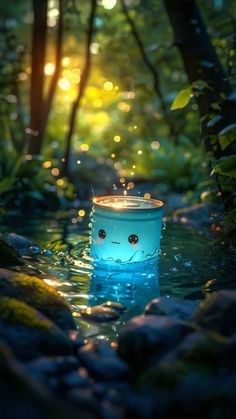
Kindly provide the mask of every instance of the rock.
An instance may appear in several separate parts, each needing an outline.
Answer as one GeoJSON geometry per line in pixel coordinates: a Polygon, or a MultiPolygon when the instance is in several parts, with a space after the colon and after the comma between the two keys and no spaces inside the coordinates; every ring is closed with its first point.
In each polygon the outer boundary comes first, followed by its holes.
{"type": "Polygon", "coordinates": [[[105,342],[96,340],[92,340],[91,342],[81,347],[78,353],[80,359],[82,363],[87,369],[90,375],[93,377],[101,378],[107,380],[118,380],[127,376],[129,370],[127,364],[121,359],[117,355],[108,342],[105,342]]]}
{"type": "Polygon", "coordinates": [[[116,310],[113,309],[108,307],[98,306],[93,306],[87,308],[80,311],[80,316],[81,316],[87,320],[92,321],[101,322],[107,322],[115,320],[119,318],[119,315],[116,310]]]}
{"type": "Polygon", "coordinates": [[[0,296],[2,296],[14,298],[24,302],[42,313],[49,318],[63,330],[75,328],[75,323],[68,303],[62,298],[58,292],[48,285],[42,280],[36,277],[21,273],[11,271],[4,269],[0,269],[0,296]]]}
{"type": "Polygon", "coordinates": [[[79,369],[78,371],[74,371],[61,377],[60,382],[59,382],[61,387],[68,388],[83,388],[89,386],[89,381],[88,377],[85,376],[80,374],[79,369]]]}
{"type": "Polygon", "coordinates": [[[181,321],[164,316],[151,315],[133,317],[123,328],[120,333],[118,341],[118,352],[122,358],[126,360],[133,368],[133,371],[137,374],[145,369],[155,361],[172,349],[176,345],[189,333],[193,330],[193,326],[181,321]]]}
{"type": "Polygon", "coordinates": [[[122,314],[126,311],[126,307],[120,303],[111,301],[107,301],[102,304],[102,307],[107,307],[112,309],[116,311],[120,314],[122,314]]]}
{"type": "Polygon", "coordinates": [[[201,203],[194,205],[194,206],[176,210],[173,214],[173,221],[176,222],[182,222],[186,225],[191,225],[191,226],[204,231],[209,231],[211,226],[211,222],[210,215],[213,210],[213,208],[210,204],[201,203]]]}
{"type": "Polygon", "coordinates": [[[9,233],[4,236],[5,239],[9,242],[17,249],[21,256],[22,255],[28,255],[29,253],[30,247],[34,247],[35,245],[35,243],[31,240],[23,236],[13,233],[9,233]]]}
{"type": "Polygon", "coordinates": [[[191,321],[192,316],[197,306],[196,302],[189,300],[182,299],[177,297],[161,297],[151,301],[145,308],[145,314],[161,315],[165,315],[175,319],[182,320],[191,321]]]}
{"type": "Polygon", "coordinates": [[[54,396],[46,387],[31,377],[20,363],[15,359],[7,346],[1,342],[0,345],[0,389],[1,411],[1,418],[18,419],[27,417],[31,419],[49,419],[53,418],[68,419],[73,419],[77,418],[77,414],[81,417],[87,418],[86,413],[78,408],[77,412],[70,406],[54,396]]]}
{"type": "Polygon", "coordinates": [[[0,266],[3,267],[11,266],[16,265],[22,265],[24,262],[16,248],[9,242],[3,238],[1,236],[0,239],[0,266]]]}
{"type": "Polygon", "coordinates": [[[219,332],[224,335],[228,336],[235,333],[236,315],[236,291],[232,290],[221,290],[207,295],[206,299],[201,303],[195,312],[193,317],[193,321],[199,325],[207,329],[211,329],[219,332]]]}
{"type": "Polygon", "coordinates": [[[27,369],[33,376],[46,383],[48,382],[48,377],[53,376],[57,377],[69,374],[73,371],[77,370],[80,364],[77,358],[70,356],[59,356],[49,357],[43,356],[36,359],[25,364],[27,369]]]}
{"type": "Polygon", "coordinates": [[[27,360],[35,358],[43,354],[48,355],[52,354],[59,355],[70,354],[72,350],[72,344],[68,337],[53,323],[41,313],[23,302],[15,299],[4,297],[0,297],[0,335],[7,343],[11,348],[17,357],[23,360],[27,360]]]}

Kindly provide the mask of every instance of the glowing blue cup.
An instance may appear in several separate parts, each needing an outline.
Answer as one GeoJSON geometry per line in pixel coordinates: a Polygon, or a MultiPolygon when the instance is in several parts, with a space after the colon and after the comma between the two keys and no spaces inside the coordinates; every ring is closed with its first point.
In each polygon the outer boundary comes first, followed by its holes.
{"type": "Polygon", "coordinates": [[[163,212],[162,208],[163,202],[152,199],[146,199],[134,196],[116,196],[108,196],[98,197],[93,199],[93,207],[91,215],[92,222],[90,239],[91,241],[91,255],[95,260],[112,263],[128,263],[144,261],[155,257],[159,254],[163,212]]]}

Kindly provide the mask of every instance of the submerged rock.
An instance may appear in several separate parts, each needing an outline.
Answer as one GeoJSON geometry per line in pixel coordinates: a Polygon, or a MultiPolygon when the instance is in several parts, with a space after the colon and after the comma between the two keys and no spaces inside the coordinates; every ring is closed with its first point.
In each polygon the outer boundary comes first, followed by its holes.
{"type": "Polygon", "coordinates": [[[144,316],[138,316],[133,318],[125,325],[120,334],[118,342],[118,353],[133,367],[135,374],[143,370],[169,351],[173,349],[175,345],[179,343],[185,336],[193,330],[192,326],[181,321],[164,316],[152,315],[148,315],[144,316]]]}
{"type": "Polygon", "coordinates": [[[0,296],[10,297],[18,300],[23,301],[32,307],[42,312],[46,316],[63,329],[71,329],[75,328],[75,323],[68,304],[60,295],[57,291],[45,283],[42,279],[22,273],[14,272],[4,269],[0,269],[0,296]]]}
{"type": "Polygon", "coordinates": [[[4,238],[14,246],[16,246],[15,247],[21,255],[28,255],[30,250],[30,247],[34,247],[35,245],[35,244],[32,240],[25,237],[17,234],[15,233],[9,233],[4,236],[4,238]]]}
{"type": "Polygon", "coordinates": [[[50,320],[38,311],[21,301],[12,298],[0,297],[0,335],[8,344],[19,359],[28,360],[37,357],[43,354],[52,354],[57,355],[70,354],[72,351],[72,344],[68,337],[50,320]]]}
{"type": "Polygon", "coordinates": [[[79,353],[78,351],[79,358],[84,366],[86,367],[90,375],[94,377],[112,380],[117,380],[123,377],[127,376],[129,370],[127,364],[121,359],[117,355],[108,342],[94,340],[80,348],[79,353]]]}
{"type": "Polygon", "coordinates": [[[197,306],[197,303],[193,301],[183,299],[176,297],[161,297],[153,300],[146,306],[145,310],[145,314],[161,315],[165,315],[175,319],[182,320],[191,321],[192,316],[197,306]]]}
{"type": "Polygon", "coordinates": [[[0,267],[4,267],[16,265],[22,265],[24,262],[19,253],[13,244],[1,237],[0,238],[0,267]]]}
{"type": "Polygon", "coordinates": [[[126,307],[120,303],[112,301],[107,301],[102,304],[102,307],[107,307],[112,309],[116,311],[120,314],[124,313],[126,311],[126,307]]]}
{"type": "Polygon", "coordinates": [[[232,290],[223,290],[210,294],[208,294],[206,298],[199,306],[195,312],[193,319],[197,324],[207,329],[218,331],[224,335],[228,336],[235,333],[236,315],[236,291],[232,290]]]}
{"type": "Polygon", "coordinates": [[[99,322],[107,322],[115,320],[119,318],[119,315],[117,311],[111,308],[102,306],[93,306],[87,308],[80,311],[80,316],[81,316],[87,320],[99,322]]]}

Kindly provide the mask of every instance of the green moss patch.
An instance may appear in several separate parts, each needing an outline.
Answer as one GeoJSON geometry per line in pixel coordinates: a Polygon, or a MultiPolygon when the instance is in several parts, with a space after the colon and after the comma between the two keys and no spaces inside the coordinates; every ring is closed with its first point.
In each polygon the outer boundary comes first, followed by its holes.
{"type": "Polygon", "coordinates": [[[23,302],[15,299],[4,297],[0,297],[0,316],[4,321],[9,323],[23,325],[29,328],[36,328],[45,330],[49,331],[51,327],[51,323],[49,320],[39,317],[39,313],[34,309],[29,306],[23,302]]]}

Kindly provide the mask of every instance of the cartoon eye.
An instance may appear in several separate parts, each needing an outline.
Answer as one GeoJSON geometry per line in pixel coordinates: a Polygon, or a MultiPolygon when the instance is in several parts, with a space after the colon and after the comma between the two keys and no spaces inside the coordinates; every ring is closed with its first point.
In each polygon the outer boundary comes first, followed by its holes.
{"type": "Polygon", "coordinates": [[[138,241],[139,240],[137,235],[133,234],[131,234],[128,238],[129,243],[131,243],[133,245],[137,243],[138,241]]]}
{"type": "Polygon", "coordinates": [[[99,230],[98,234],[99,238],[104,239],[105,239],[106,235],[106,232],[102,229],[100,230],[99,230]]]}

